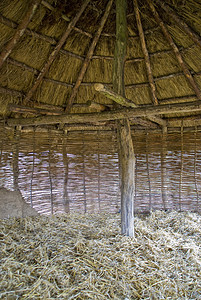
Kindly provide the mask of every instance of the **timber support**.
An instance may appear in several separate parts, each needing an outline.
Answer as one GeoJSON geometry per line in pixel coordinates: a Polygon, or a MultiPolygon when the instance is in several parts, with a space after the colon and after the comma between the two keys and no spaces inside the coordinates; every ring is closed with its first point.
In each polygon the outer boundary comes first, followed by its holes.
{"type": "MultiPolygon", "coordinates": [[[[135,177],[135,159],[132,140],[129,120],[125,117],[124,119],[117,121],[117,132],[118,136],[119,156],[120,172],[121,188],[121,230],[122,234],[132,237],[134,236],[134,197],[135,185],[134,181],[135,177]]],[[[115,92],[124,97],[125,97],[124,74],[124,67],[126,55],[127,36],[126,9],[126,0],[116,0],[116,41],[114,61],[113,72],[113,88],[115,92]]]]}

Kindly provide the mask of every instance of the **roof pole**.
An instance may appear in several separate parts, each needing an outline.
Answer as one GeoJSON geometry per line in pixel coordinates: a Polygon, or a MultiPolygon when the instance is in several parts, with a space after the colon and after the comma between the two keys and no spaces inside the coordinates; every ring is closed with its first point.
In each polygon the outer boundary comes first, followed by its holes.
{"type": "MultiPolygon", "coordinates": [[[[121,233],[127,236],[134,237],[134,203],[135,181],[135,159],[132,139],[129,120],[126,118],[117,121],[117,132],[118,140],[119,156],[119,160],[121,187],[121,233]]],[[[124,74],[124,67],[126,55],[127,37],[127,32],[126,11],[127,5],[126,0],[116,0],[116,40],[114,60],[113,73],[113,91],[125,97],[124,74]]]]}
{"type": "Polygon", "coordinates": [[[42,0],[34,0],[31,4],[27,12],[24,16],[21,23],[17,26],[14,36],[12,37],[3,50],[0,54],[0,68],[1,68],[3,64],[14,48],[20,39],[23,35],[33,16],[37,8],[41,1],[42,0]]]}

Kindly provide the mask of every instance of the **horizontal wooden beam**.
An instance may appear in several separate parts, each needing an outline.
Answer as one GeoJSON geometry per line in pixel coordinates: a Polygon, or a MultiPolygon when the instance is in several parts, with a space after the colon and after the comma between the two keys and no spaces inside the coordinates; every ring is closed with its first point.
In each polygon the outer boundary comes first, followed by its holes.
{"type": "MultiPolygon", "coordinates": [[[[111,99],[117,103],[123,106],[134,108],[138,107],[134,102],[129,99],[126,98],[114,92],[106,87],[102,84],[95,84],[94,86],[95,90],[106,96],[107,98],[111,99]]],[[[166,121],[165,121],[159,117],[153,116],[148,116],[147,119],[162,126],[166,126],[166,121]]]]}
{"type": "Polygon", "coordinates": [[[62,110],[58,109],[59,110],[53,110],[36,107],[20,106],[22,105],[13,104],[9,104],[8,106],[8,110],[11,112],[22,113],[28,114],[26,113],[41,115],[60,115],[65,112],[64,111],[62,108],[62,110]]]}
{"type": "MultiPolygon", "coordinates": [[[[32,106],[25,106],[14,104],[9,104],[8,106],[8,110],[11,112],[30,114],[40,115],[59,115],[64,114],[64,108],[60,107],[43,104],[40,105],[39,103],[31,103],[32,106]]],[[[90,100],[83,104],[77,104],[73,105],[73,108],[87,108],[94,109],[97,111],[103,111],[107,109],[108,107],[105,106],[105,105],[94,102],[90,100]]],[[[1,92],[1,88],[0,90],[1,92]]]]}
{"type": "Polygon", "coordinates": [[[171,105],[169,104],[154,106],[148,106],[138,107],[134,109],[125,109],[114,111],[108,111],[99,113],[73,114],[65,114],[58,116],[44,116],[33,118],[19,118],[17,119],[13,118],[7,119],[7,124],[10,126],[19,126],[38,125],[66,123],[66,124],[79,123],[91,123],[103,121],[115,120],[127,118],[145,117],[163,114],[176,113],[185,113],[189,112],[191,113],[201,111],[201,101],[199,101],[174,104],[171,105]]]}

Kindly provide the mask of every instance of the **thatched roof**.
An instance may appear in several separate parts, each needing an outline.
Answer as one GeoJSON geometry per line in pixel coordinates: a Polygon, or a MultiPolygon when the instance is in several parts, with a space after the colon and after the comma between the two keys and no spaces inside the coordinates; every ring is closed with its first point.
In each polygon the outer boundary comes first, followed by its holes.
{"type": "MultiPolygon", "coordinates": [[[[113,127],[113,119],[123,117],[114,115],[110,118],[110,112],[115,109],[114,101],[103,93],[94,88],[94,83],[102,83],[106,89],[112,90],[113,63],[115,44],[115,1],[109,0],[94,1],[80,0],[47,0],[1,0],[0,7],[0,109],[1,119],[11,125],[21,125],[21,118],[29,118],[27,125],[38,124],[36,120],[42,120],[40,124],[71,123],[71,127],[81,123],[87,126],[92,125],[97,125],[113,127]],[[67,118],[50,121],[52,116],[38,118],[43,115],[65,114],[77,114],[90,113],[83,117],[75,115],[73,119],[67,118]],[[18,122],[12,122],[13,118],[18,118],[18,122]],[[102,115],[99,123],[98,115],[102,115]]],[[[125,86],[126,98],[130,99],[132,103],[144,107],[139,109],[122,107],[124,116],[129,109],[129,117],[133,125],[145,128],[153,128],[160,127],[166,124],[163,120],[168,120],[167,126],[177,126],[200,125],[201,93],[201,5],[199,0],[170,0],[166,1],[158,0],[140,0],[136,1],[128,0],[127,15],[128,40],[127,45],[127,56],[125,64],[125,86]],[[146,105],[150,114],[150,106],[157,110],[157,120],[145,119],[146,111],[143,116],[143,110],[146,105]],[[185,105],[177,106],[177,103],[191,102],[195,106],[185,105]]]]}

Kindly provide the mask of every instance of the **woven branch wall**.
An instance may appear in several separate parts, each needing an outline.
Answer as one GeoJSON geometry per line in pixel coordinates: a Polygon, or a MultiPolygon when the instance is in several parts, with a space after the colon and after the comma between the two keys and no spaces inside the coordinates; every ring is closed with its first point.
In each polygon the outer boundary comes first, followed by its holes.
{"type": "MultiPolygon", "coordinates": [[[[118,212],[120,205],[119,176],[117,146],[116,136],[115,132],[70,132],[66,134],[51,131],[44,133],[40,132],[24,133],[7,131],[1,127],[0,140],[0,185],[9,189],[19,188],[25,199],[29,203],[40,213],[48,214],[62,212],[99,212],[103,211],[118,212]]],[[[196,131],[188,133],[181,132],[164,135],[153,133],[133,134],[133,139],[136,158],[136,173],[135,212],[148,212],[152,209],[166,209],[187,210],[201,212],[201,133],[196,131]]]]}

